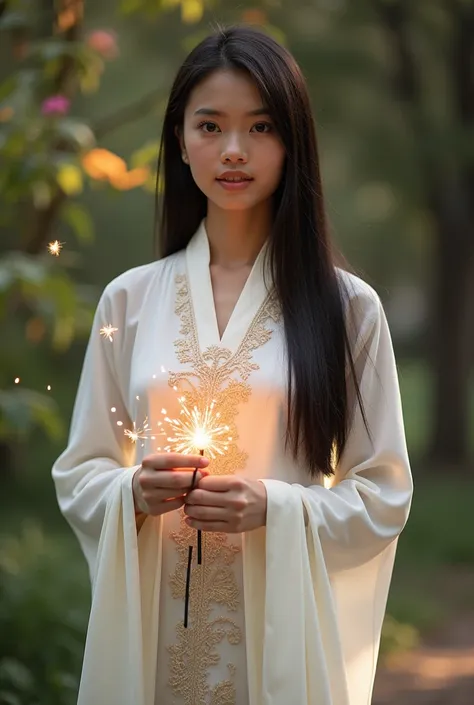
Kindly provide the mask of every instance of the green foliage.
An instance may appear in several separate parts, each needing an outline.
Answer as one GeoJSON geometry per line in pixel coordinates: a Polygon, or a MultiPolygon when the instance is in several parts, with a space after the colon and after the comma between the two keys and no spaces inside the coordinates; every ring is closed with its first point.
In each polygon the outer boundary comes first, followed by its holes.
{"type": "Polygon", "coordinates": [[[182,21],[188,24],[193,24],[197,22],[202,18],[204,11],[207,7],[213,7],[216,3],[211,0],[121,0],[121,10],[126,14],[131,14],[137,12],[143,12],[150,16],[155,16],[161,12],[179,9],[181,14],[182,21]]]}
{"type": "Polygon", "coordinates": [[[21,389],[12,391],[0,390],[0,440],[15,436],[27,437],[35,427],[39,427],[51,438],[59,438],[64,432],[64,426],[57,412],[56,404],[45,395],[30,389],[21,389]]]}
{"type": "Polygon", "coordinates": [[[70,547],[65,542],[46,536],[40,527],[34,524],[25,525],[19,537],[0,536],[0,702],[13,705],[73,705],[76,701],[88,611],[88,587],[82,567],[70,559],[70,547]]]}
{"type": "Polygon", "coordinates": [[[107,150],[97,150],[94,129],[86,120],[73,114],[71,108],[76,94],[99,90],[106,60],[114,59],[118,52],[117,37],[111,31],[97,30],[83,37],[81,29],[81,12],[60,13],[48,29],[32,3],[12,2],[0,17],[0,34],[11,41],[13,71],[0,82],[0,191],[2,195],[0,263],[0,323],[6,342],[0,353],[0,436],[4,441],[11,437],[26,436],[35,428],[40,428],[54,440],[63,429],[53,398],[33,389],[12,387],[15,376],[23,377],[36,348],[42,341],[47,341],[54,353],[67,350],[78,335],[88,331],[96,298],[88,288],[76,285],[71,271],[79,262],[68,242],[59,262],[47,251],[48,241],[57,241],[58,228],[67,230],[81,243],[91,243],[94,236],[93,220],[85,207],[73,200],[82,193],[87,182],[105,181],[109,186],[122,190],[150,184],[150,169],[143,164],[134,172],[128,172],[125,162],[107,150]],[[29,356],[23,353],[25,343],[30,349],[29,356]]]}
{"type": "Polygon", "coordinates": [[[403,565],[429,568],[431,566],[442,565],[455,567],[466,566],[474,567],[474,543],[472,539],[472,499],[474,491],[473,481],[463,479],[458,476],[438,478],[430,476],[428,467],[427,475],[415,485],[415,491],[411,516],[402,536],[399,551],[403,565]]]}
{"type": "Polygon", "coordinates": [[[420,639],[420,633],[418,629],[411,624],[399,621],[388,614],[385,619],[384,622],[380,647],[380,656],[382,659],[390,654],[410,650],[419,645],[420,639]]]}

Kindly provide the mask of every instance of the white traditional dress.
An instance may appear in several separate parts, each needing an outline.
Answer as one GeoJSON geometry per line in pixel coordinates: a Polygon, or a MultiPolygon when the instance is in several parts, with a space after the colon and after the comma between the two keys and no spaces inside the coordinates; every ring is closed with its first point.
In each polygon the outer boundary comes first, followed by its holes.
{"type": "Polygon", "coordinates": [[[311,480],[306,468],[284,450],[287,378],[283,326],[277,303],[265,287],[264,249],[257,259],[221,339],[218,332],[209,267],[209,246],[204,222],[185,251],[124,273],[106,287],[97,310],[78,391],[67,448],[52,468],[60,507],[76,534],[89,564],[93,594],[78,705],[370,705],[380,636],[398,536],[407,519],[412,491],[395,362],[388,327],[379,299],[370,287],[354,276],[341,272],[351,292],[346,304],[354,355],[372,439],[366,433],[360,410],[356,410],[347,446],[330,486],[311,480]],[[188,545],[196,543],[196,533],[184,524],[182,511],[147,518],[137,534],[130,480],[143,457],[169,445],[166,417],[178,417],[182,403],[203,410],[212,402],[220,423],[229,427],[224,454],[211,461],[210,472],[264,480],[268,493],[267,527],[242,535],[203,533],[203,564],[193,564],[188,629],[183,624],[188,545]],[[117,328],[108,338],[103,327],[117,328]]]}

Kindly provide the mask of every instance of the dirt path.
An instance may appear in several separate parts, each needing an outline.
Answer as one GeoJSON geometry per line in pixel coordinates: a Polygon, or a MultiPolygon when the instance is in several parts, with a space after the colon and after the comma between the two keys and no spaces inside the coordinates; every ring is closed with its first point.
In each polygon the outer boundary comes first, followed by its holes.
{"type": "Polygon", "coordinates": [[[392,659],[390,663],[380,669],[377,676],[373,701],[372,705],[474,705],[474,613],[470,613],[454,621],[442,630],[421,647],[407,654],[400,655],[392,659]]]}

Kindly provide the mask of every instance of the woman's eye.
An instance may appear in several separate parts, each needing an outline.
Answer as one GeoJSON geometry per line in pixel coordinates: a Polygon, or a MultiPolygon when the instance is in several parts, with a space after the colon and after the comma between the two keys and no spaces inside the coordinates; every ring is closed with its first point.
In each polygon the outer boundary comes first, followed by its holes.
{"type": "Polygon", "coordinates": [[[206,121],[207,122],[202,122],[198,127],[198,129],[200,129],[204,132],[209,133],[213,133],[219,131],[219,128],[216,124],[212,122],[206,121]]]}
{"type": "Polygon", "coordinates": [[[253,130],[259,133],[267,133],[271,131],[273,126],[269,123],[265,122],[261,122],[256,124],[255,124],[252,129],[253,130]]]}

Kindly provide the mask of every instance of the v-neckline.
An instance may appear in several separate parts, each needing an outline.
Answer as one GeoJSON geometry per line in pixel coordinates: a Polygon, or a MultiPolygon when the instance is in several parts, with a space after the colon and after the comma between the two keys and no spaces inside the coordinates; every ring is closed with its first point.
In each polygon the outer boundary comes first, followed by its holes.
{"type": "Polygon", "coordinates": [[[210,269],[210,248],[204,220],[188,245],[186,251],[186,264],[191,296],[199,343],[201,351],[213,345],[236,352],[244,338],[255,316],[268,294],[264,269],[266,243],[261,249],[254,263],[228,321],[222,336],[219,332],[210,269]]]}

